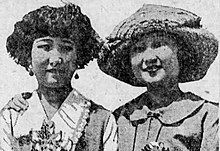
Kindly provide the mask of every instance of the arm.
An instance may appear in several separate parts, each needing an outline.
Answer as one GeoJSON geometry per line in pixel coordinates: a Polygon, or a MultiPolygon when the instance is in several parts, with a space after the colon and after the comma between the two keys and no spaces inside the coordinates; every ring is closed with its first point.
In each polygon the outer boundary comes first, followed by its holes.
{"type": "Polygon", "coordinates": [[[116,151],[117,149],[117,127],[115,117],[111,114],[106,123],[107,125],[104,133],[103,140],[104,144],[103,142],[104,146],[104,151],[116,151]]]}

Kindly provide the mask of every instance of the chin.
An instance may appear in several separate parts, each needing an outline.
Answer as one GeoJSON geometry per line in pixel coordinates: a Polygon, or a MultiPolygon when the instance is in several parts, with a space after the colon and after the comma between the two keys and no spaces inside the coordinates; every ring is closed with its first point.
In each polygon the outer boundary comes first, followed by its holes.
{"type": "Polygon", "coordinates": [[[49,79],[51,80],[46,80],[41,82],[41,85],[44,85],[46,87],[53,88],[57,88],[62,87],[66,85],[64,81],[60,81],[53,79],[54,80],[49,79]]]}
{"type": "Polygon", "coordinates": [[[56,88],[63,87],[65,85],[58,83],[44,83],[43,85],[50,88],[56,88]]]}

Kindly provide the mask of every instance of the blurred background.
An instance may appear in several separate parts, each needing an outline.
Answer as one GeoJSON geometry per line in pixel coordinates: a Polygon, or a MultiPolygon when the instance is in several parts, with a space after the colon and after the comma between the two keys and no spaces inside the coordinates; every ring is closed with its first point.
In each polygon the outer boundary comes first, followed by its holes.
{"type": "MultiPolygon", "coordinates": [[[[220,0],[149,0],[67,0],[12,0],[0,0],[0,53],[1,51],[0,60],[0,109],[4,106],[12,96],[21,92],[32,91],[37,88],[37,83],[35,77],[30,77],[24,68],[16,64],[7,54],[5,45],[7,37],[12,33],[14,27],[14,23],[22,19],[25,14],[44,5],[48,5],[56,7],[59,6],[63,6],[65,2],[71,2],[80,6],[83,13],[89,17],[94,28],[100,35],[103,38],[107,37],[118,23],[132,14],[141,7],[144,3],[149,4],[158,4],[176,7],[188,10],[193,12],[202,18],[203,27],[206,28],[214,34],[219,41],[220,39],[220,0]]],[[[129,101],[133,98],[139,95],[147,89],[144,88],[133,87],[104,74],[99,69],[95,59],[83,70],[76,71],[79,75],[79,79],[72,79],[72,85],[88,98],[110,110],[114,110],[121,105],[129,101]]],[[[204,79],[194,82],[180,84],[181,89],[184,91],[190,91],[211,101],[218,102],[220,97],[220,65],[219,67],[220,59],[220,53],[206,75],[204,79]]]]}

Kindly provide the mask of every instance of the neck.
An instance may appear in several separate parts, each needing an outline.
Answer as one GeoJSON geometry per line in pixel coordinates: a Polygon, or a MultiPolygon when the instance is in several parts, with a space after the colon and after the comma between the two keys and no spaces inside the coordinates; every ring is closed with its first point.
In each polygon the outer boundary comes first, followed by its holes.
{"type": "Polygon", "coordinates": [[[178,83],[177,83],[173,85],[148,85],[147,89],[148,91],[146,93],[150,100],[150,105],[149,103],[145,104],[151,109],[154,110],[158,108],[164,107],[169,105],[173,102],[178,100],[182,95],[183,93],[180,89],[178,85],[178,83]]]}
{"type": "Polygon", "coordinates": [[[62,87],[58,87],[54,88],[48,87],[41,85],[40,84],[37,91],[39,95],[41,100],[45,101],[50,105],[56,109],[60,109],[59,108],[69,94],[72,90],[71,84],[72,83],[68,84],[62,87]]]}

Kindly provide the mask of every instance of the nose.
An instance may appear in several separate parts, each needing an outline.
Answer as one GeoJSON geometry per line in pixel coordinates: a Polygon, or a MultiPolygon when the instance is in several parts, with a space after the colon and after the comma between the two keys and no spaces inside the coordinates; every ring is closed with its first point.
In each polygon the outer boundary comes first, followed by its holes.
{"type": "Polygon", "coordinates": [[[153,49],[149,48],[146,50],[145,51],[143,55],[142,63],[143,67],[145,67],[153,65],[159,65],[160,64],[160,60],[156,53],[153,49]]]}
{"type": "Polygon", "coordinates": [[[55,67],[63,63],[63,59],[60,57],[59,59],[52,61],[51,60],[49,64],[51,65],[49,66],[55,67]]]}
{"type": "Polygon", "coordinates": [[[49,63],[52,67],[56,67],[58,65],[63,63],[63,60],[61,55],[57,48],[54,48],[54,49],[50,51],[50,54],[49,63]]]}
{"type": "Polygon", "coordinates": [[[158,57],[156,55],[154,58],[146,59],[144,59],[144,62],[147,66],[151,64],[157,64],[158,60],[158,57]]]}
{"type": "Polygon", "coordinates": [[[153,58],[146,60],[142,60],[142,66],[141,64],[142,69],[144,69],[151,66],[158,65],[159,67],[160,63],[160,62],[158,58],[156,57],[157,58],[153,58]]]}
{"type": "Polygon", "coordinates": [[[143,52],[143,57],[144,61],[150,62],[154,62],[158,59],[157,56],[157,51],[154,49],[150,47],[146,47],[148,48],[143,52]]]}

